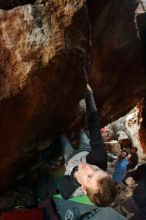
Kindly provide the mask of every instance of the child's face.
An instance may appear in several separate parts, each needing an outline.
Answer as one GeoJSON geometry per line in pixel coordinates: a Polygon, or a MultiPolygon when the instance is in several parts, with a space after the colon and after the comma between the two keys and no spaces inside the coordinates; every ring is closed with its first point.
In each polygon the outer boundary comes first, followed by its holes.
{"type": "Polygon", "coordinates": [[[94,165],[89,165],[91,164],[81,162],[78,167],[77,176],[77,178],[79,182],[82,186],[84,188],[91,188],[96,189],[98,184],[98,180],[100,179],[108,176],[109,175],[98,167],[94,165]]]}

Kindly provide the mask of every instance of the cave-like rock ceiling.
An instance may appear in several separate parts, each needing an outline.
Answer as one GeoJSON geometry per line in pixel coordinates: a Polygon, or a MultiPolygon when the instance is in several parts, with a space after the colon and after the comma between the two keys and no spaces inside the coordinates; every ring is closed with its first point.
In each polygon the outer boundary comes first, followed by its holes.
{"type": "Polygon", "coordinates": [[[1,192],[7,185],[12,183],[25,165],[25,169],[30,166],[33,160],[33,155],[36,160],[39,154],[38,143],[47,139],[51,141],[57,137],[60,133],[79,129],[84,122],[82,113],[78,107],[78,102],[85,96],[85,72],[88,72],[90,84],[95,92],[96,103],[101,114],[101,120],[102,126],[122,116],[126,113],[141,100],[144,98],[146,85],[145,74],[145,35],[146,29],[144,8],[139,9],[139,2],[136,0],[131,1],[127,0],[90,0],[86,1],[82,0],[62,0],[58,1],[54,0],[0,0],[0,108],[0,174],[1,178],[0,187],[1,192]],[[28,157],[28,152],[32,153],[28,157]]]}

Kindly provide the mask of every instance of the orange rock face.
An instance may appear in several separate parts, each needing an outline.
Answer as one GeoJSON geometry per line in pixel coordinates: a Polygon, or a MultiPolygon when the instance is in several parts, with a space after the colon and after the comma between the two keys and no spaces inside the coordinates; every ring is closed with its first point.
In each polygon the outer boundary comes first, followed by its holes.
{"type": "Polygon", "coordinates": [[[19,171],[27,168],[22,164],[29,166],[30,159],[26,152],[30,149],[36,157],[39,153],[36,144],[38,141],[47,139],[51,140],[59,134],[73,127],[76,130],[80,128],[80,123],[76,124],[78,120],[78,103],[80,99],[84,97],[85,89],[85,80],[84,69],[88,70],[90,45],[92,45],[92,50],[90,58],[90,83],[94,90],[98,108],[101,113],[102,126],[122,116],[130,110],[144,96],[146,87],[146,82],[144,74],[145,68],[143,61],[143,44],[144,40],[141,37],[143,20],[136,17],[137,0],[133,1],[125,0],[107,0],[102,3],[102,1],[87,1],[91,25],[89,21],[87,8],[84,0],[40,0],[8,1],[0,0],[0,100],[0,173],[1,177],[0,188],[1,191],[14,181],[19,171]]]}
{"type": "Polygon", "coordinates": [[[15,179],[14,175],[18,172],[25,155],[26,150],[30,144],[35,148],[35,142],[40,139],[47,138],[52,138],[58,133],[65,130],[75,118],[77,105],[84,93],[85,84],[84,75],[84,70],[88,61],[89,39],[89,24],[87,10],[82,0],[69,1],[53,1],[41,1],[33,5],[20,6],[7,11],[0,10],[0,79],[0,142],[1,146],[0,155],[0,174],[2,178],[0,185],[1,190],[15,179]]]}

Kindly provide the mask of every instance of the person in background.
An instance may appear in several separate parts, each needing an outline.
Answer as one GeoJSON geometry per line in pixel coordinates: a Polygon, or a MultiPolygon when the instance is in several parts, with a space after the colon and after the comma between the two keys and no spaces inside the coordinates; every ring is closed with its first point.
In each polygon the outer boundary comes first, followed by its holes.
{"type": "Polygon", "coordinates": [[[144,182],[140,181],[139,180],[138,185],[135,185],[135,188],[134,188],[132,196],[127,199],[123,205],[124,210],[129,213],[134,213],[134,215],[129,219],[132,220],[145,220],[146,218],[146,186],[144,182]]]}
{"type": "Polygon", "coordinates": [[[138,184],[139,182],[143,182],[146,186],[146,163],[142,164],[140,164],[137,168],[137,169],[127,173],[125,180],[126,179],[129,177],[132,178],[135,183],[138,184]]]}
{"type": "Polygon", "coordinates": [[[136,147],[132,147],[131,150],[130,154],[128,156],[128,160],[129,160],[127,168],[130,169],[134,169],[138,163],[138,159],[137,148],[136,147]]]}
{"type": "Polygon", "coordinates": [[[126,176],[126,172],[128,164],[128,162],[127,158],[128,154],[127,151],[123,150],[120,154],[118,159],[115,164],[115,167],[113,175],[113,180],[116,184],[120,184],[125,177],[126,176]]]}
{"type": "Polygon", "coordinates": [[[134,200],[137,206],[138,210],[132,218],[129,219],[132,220],[145,220],[146,218],[146,186],[143,182],[139,182],[139,183],[134,190],[133,195],[134,200]]]}

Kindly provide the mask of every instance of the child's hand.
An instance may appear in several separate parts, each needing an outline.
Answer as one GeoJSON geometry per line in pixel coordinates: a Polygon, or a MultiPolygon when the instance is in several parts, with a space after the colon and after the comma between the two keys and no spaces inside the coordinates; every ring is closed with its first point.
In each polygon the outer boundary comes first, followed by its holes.
{"type": "Polygon", "coordinates": [[[87,90],[90,92],[92,92],[92,90],[90,86],[89,85],[88,83],[87,85],[87,90]]]}

